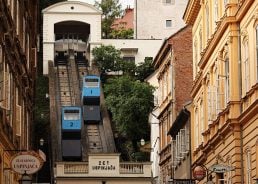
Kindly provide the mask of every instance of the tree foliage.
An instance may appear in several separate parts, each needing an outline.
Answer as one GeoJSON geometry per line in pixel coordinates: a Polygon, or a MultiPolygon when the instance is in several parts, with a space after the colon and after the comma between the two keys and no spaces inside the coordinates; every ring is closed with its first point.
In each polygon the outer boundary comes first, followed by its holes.
{"type": "Polygon", "coordinates": [[[136,69],[136,71],[137,79],[141,81],[145,81],[143,80],[150,75],[150,74],[154,72],[154,68],[152,64],[153,59],[151,58],[153,57],[146,57],[144,62],[140,63],[139,64],[136,69]]]}
{"type": "Polygon", "coordinates": [[[133,29],[130,29],[121,28],[117,29],[113,29],[111,32],[110,37],[114,39],[133,39],[133,35],[134,33],[133,29]]]}
{"type": "Polygon", "coordinates": [[[112,29],[112,25],[114,21],[116,18],[121,16],[122,12],[122,8],[120,2],[119,4],[119,0],[102,0],[100,3],[96,1],[95,2],[95,6],[102,10],[102,29],[103,37],[106,38],[110,38],[111,36],[112,29]]]}
{"type": "Polygon", "coordinates": [[[137,151],[137,142],[142,138],[149,139],[149,131],[148,116],[151,111],[153,107],[153,92],[154,88],[148,84],[140,82],[135,80],[129,76],[122,76],[110,79],[109,79],[104,89],[105,94],[107,94],[106,99],[106,103],[109,110],[111,111],[113,119],[116,124],[116,127],[120,134],[131,140],[135,151],[137,151]]]}
{"type": "Polygon", "coordinates": [[[92,52],[93,56],[94,56],[94,60],[96,64],[100,69],[102,72],[103,73],[110,71],[115,71],[120,70],[116,67],[119,67],[115,64],[121,62],[121,54],[120,50],[118,50],[113,46],[110,45],[106,46],[102,45],[99,47],[95,47],[92,52]]]}

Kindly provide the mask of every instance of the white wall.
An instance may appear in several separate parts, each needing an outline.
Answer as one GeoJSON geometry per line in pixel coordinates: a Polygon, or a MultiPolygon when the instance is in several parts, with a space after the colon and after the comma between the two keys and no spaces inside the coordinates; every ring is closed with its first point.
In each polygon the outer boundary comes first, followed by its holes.
{"type": "Polygon", "coordinates": [[[101,39],[101,12],[91,5],[87,4],[87,3],[67,1],[68,2],[63,2],[55,4],[47,8],[42,11],[43,15],[43,74],[48,74],[48,60],[54,60],[54,43],[55,39],[54,30],[54,24],[59,22],[66,21],[78,21],[90,24],[90,43],[100,43],[101,39]]]}
{"type": "Polygon", "coordinates": [[[183,20],[183,16],[188,0],[170,0],[175,3],[169,5],[163,2],[166,0],[135,0],[134,22],[135,38],[140,39],[149,39],[153,38],[158,39],[163,39],[170,36],[185,25],[183,20]],[[166,20],[172,20],[172,27],[166,29],[166,20]]]}
{"type": "MultiPolygon", "coordinates": [[[[160,138],[159,131],[159,119],[158,121],[157,116],[159,113],[159,108],[157,107],[153,109],[152,113],[149,114],[149,121],[151,129],[151,139],[150,137],[151,145],[151,151],[150,160],[152,163],[152,170],[153,178],[158,181],[159,179],[160,172],[159,167],[159,163],[160,159],[159,154],[159,140],[160,142],[159,136],[160,138]]],[[[159,85],[157,77],[158,71],[156,70],[153,74],[149,76],[146,80],[149,84],[155,87],[156,89],[154,93],[154,97],[158,95],[158,87],[159,85]]],[[[154,102],[155,104],[155,101],[154,102]]]]}
{"type": "Polygon", "coordinates": [[[116,49],[127,48],[138,48],[138,51],[135,57],[135,60],[136,64],[141,63],[139,62],[144,62],[145,57],[155,57],[163,42],[162,40],[139,40],[121,39],[104,39],[100,42],[104,45],[111,45],[115,46],[116,49]]]}

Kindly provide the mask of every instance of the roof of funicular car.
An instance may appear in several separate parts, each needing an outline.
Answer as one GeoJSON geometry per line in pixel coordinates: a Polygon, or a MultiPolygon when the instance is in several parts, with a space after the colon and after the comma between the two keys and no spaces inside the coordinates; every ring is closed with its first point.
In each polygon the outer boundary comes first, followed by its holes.
{"type": "Polygon", "coordinates": [[[63,106],[62,109],[63,111],[68,109],[69,110],[74,109],[78,110],[77,109],[81,110],[81,107],[77,106],[63,106]]]}
{"type": "Polygon", "coordinates": [[[100,79],[100,77],[96,75],[87,75],[83,77],[85,78],[98,79],[100,79]]]}

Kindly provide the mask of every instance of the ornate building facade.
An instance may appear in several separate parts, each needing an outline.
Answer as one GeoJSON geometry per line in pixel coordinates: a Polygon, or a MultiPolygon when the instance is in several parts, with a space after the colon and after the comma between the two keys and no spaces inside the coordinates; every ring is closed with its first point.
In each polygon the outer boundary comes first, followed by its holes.
{"type": "MultiPolygon", "coordinates": [[[[172,140],[168,133],[174,122],[177,116],[184,106],[190,99],[190,87],[192,83],[192,55],[191,26],[186,26],[165,40],[153,62],[154,67],[157,72],[158,84],[158,101],[156,113],[159,123],[159,168],[160,174],[158,183],[165,183],[174,177],[174,172],[177,165],[173,164],[174,160],[171,153],[174,148],[173,143],[177,140],[175,135],[172,140]]],[[[178,164],[181,162],[179,160],[178,164]]]]}
{"type": "Polygon", "coordinates": [[[191,93],[193,100],[193,108],[191,114],[192,137],[191,142],[192,148],[192,168],[198,165],[204,166],[208,170],[222,166],[227,169],[223,172],[212,171],[208,171],[209,176],[198,183],[204,183],[208,180],[217,183],[239,183],[252,184],[258,179],[257,146],[258,139],[257,135],[258,129],[258,59],[258,1],[250,0],[190,0],[187,7],[184,15],[184,19],[186,23],[193,26],[192,30],[193,50],[193,73],[194,83],[191,93]]]}
{"type": "Polygon", "coordinates": [[[36,71],[37,59],[37,45],[38,19],[38,1],[18,0],[0,0],[0,81],[0,156],[0,183],[18,183],[20,176],[11,171],[10,166],[10,160],[12,156],[20,150],[26,150],[31,149],[31,137],[33,117],[34,92],[36,71]]]}

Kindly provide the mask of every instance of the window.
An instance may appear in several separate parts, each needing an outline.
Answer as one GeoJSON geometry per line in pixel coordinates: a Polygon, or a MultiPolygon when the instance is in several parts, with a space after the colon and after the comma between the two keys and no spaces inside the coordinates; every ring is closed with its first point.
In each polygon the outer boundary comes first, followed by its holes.
{"type": "Polygon", "coordinates": [[[64,120],[80,120],[80,114],[79,110],[65,110],[64,113],[64,120]]]}
{"type": "Polygon", "coordinates": [[[208,123],[211,124],[214,119],[215,121],[216,115],[216,90],[217,92],[216,86],[212,85],[210,81],[208,84],[208,91],[207,89],[208,93],[207,95],[208,99],[207,101],[208,113],[208,123]]]}
{"type": "Polygon", "coordinates": [[[252,183],[251,170],[252,172],[251,163],[251,151],[252,150],[248,149],[246,151],[246,182],[247,184],[251,184],[252,183]]]}
{"type": "Polygon", "coordinates": [[[199,33],[199,51],[201,55],[202,49],[202,30],[200,28],[199,33]]]}
{"type": "Polygon", "coordinates": [[[225,103],[229,102],[230,85],[229,80],[230,80],[229,77],[230,77],[229,74],[229,60],[228,56],[226,56],[225,63],[225,103]]]}
{"type": "Polygon", "coordinates": [[[16,134],[17,136],[21,136],[21,129],[22,113],[21,100],[21,96],[18,88],[16,86],[16,107],[15,111],[16,115],[16,134]]]}
{"type": "Polygon", "coordinates": [[[166,4],[175,4],[175,0],[163,0],[163,3],[166,4]]]}
{"type": "Polygon", "coordinates": [[[16,5],[17,9],[16,12],[17,10],[16,15],[16,34],[19,35],[20,23],[20,15],[19,17],[20,13],[20,9],[19,0],[17,0],[17,7],[16,5]]]}
{"type": "Polygon", "coordinates": [[[215,0],[214,3],[214,29],[216,27],[216,23],[218,19],[218,14],[219,10],[218,5],[218,0],[215,0]]]}
{"type": "Polygon", "coordinates": [[[166,26],[167,28],[172,27],[172,20],[166,20],[166,26]]]}
{"type": "Polygon", "coordinates": [[[133,56],[124,56],[123,59],[123,61],[131,62],[135,63],[135,57],[133,56]]]}
{"type": "Polygon", "coordinates": [[[217,82],[216,86],[217,90],[217,105],[216,110],[217,108],[217,113],[221,112],[226,106],[225,99],[225,93],[223,85],[225,84],[225,82],[226,76],[224,74],[222,75],[219,74],[218,70],[216,70],[216,75],[215,75],[217,82]]]}
{"type": "Polygon", "coordinates": [[[198,108],[196,108],[195,111],[194,116],[195,114],[195,123],[194,121],[195,127],[194,131],[195,139],[195,147],[196,149],[199,145],[199,133],[200,135],[199,128],[199,118],[198,114],[199,116],[198,112],[198,108]]]}
{"type": "Polygon", "coordinates": [[[2,51],[2,47],[0,44],[0,104],[2,100],[3,102],[3,100],[4,90],[3,92],[4,88],[4,78],[3,63],[3,56],[2,51]]]}
{"type": "Polygon", "coordinates": [[[200,130],[201,130],[200,134],[201,138],[200,141],[203,142],[204,142],[204,140],[202,134],[204,131],[204,110],[203,101],[201,101],[200,104],[200,130]]]}
{"type": "Polygon", "coordinates": [[[26,46],[26,29],[25,25],[26,27],[25,17],[23,17],[23,26],[22,31],[23,29],[22,36],[22,44],[23,42],[22,47],[24,50],[25,52],[26,46]]]}
{"type": "Polygon", "coordinates": [[[258,25],[256,25],[256,73],[257,77],[256,75],[257,79],[257,83],[258,81],[258,25]]]}
{"type": "Polygon", "coordinates": [[[209,36],[209,7],[207,3],[206,8],[206,37],[208,40],[209,36]]]}
{"type": "Polygon", "coordinates": [[[250,85],[250,76],[249,59],[249,55],[248,40],[244,40],[243,45],[243,50],[242,67],[243,68],[242,75],[242,84],[243,82],[242,89],[244,95],[247,91],[248,92],[250,85]]]}
{"type": "Polygon", "coordinates": [[[194,43],[194,72],[193,70],[195,76],[196,74],[197,76],[198,70],[198,52],[197,45],[197,41],[195,38],[194,43]]]}

